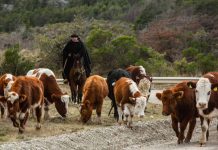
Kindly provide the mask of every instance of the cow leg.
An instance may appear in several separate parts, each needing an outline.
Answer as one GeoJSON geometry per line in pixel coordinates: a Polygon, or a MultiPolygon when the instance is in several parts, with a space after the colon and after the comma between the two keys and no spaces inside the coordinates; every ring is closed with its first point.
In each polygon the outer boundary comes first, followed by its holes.
{"type": "Polygon", "coordinates": [[[193,118],[189,121],[189,127],[187,135],[185,139],[185,143],[189,143],[192,137],[192,134],[196,124],[196,118],[195,117],[193,118]]]}
{"type": "Polygon", "coordinates": [[[19,133],[23,133],[25,128],[24,126],[26,122],[27,118],[25,117],[29,117],[28,116],[27,112],[28,114],[27,110],[26,112],[21,112],[19,116],[20,124],[19,129],[19,133]]]}
{"type": "Polygon", "coordinates": [[[178,124],[178,120],[174,117],[171,115],[172,123],[172,127],[174,131],[175,132],[178,139],[178,144],[180,144],[179,141],[180,143],[179,139],[179,135],[178,124]]]}
{"type": "Polygon", "coordinates": [[[103,98],[102,98],[97,102],[99,102],[97,106],[96,111],[98,122],[97,120],[98,124],[101,124],[101,113],[103,102],[103,98]]]}
{"type": "Polygon", "coordinates": [[[190,119],[188,118],[184,119],[180,124],[180,130],[179,139],[180,143],[178,144],[183,143],[184,137],[185,139],[184,132],[190,119]]]}
{"type": "Polygon", "coordinates": [[[126,105],[124,108],[124,120],[123,120],[126,125],[128,125],[128,124],[130,113],[129,109],[126,105]]]}
{"type": "Polygon", "coordinates": [[[37,122],[36,128],[37,130],[41,128],[41,123],[40,125],[41,121],[42,111],[42,107],[36,107],[35,110],[36,114],[37,122]]]}
{"type": "Polygon", "coordinates": [[[19,127],[19,123],[15,120],[17,119],[13,117],[10,117],[10,118],[12,122],[14,127],[19,127]]]}
{"type": "Polygon", "coordinates": [[[206,119],[202,117],[201,118],[201,125],[202,133],[200,141],[199,140],[200,145],[202,145],[206,143],[206,135],[208,128],[208,123],[206,119]]]}
{"type": "Polygon", "coordinates": [[[3,106],[0,106],[1,112],[1,118],[4,118],[4,114],[5,110],[3,106]]]}
{"type": "Polygon", "coordinates": [[[118,106],[117,109],[118,107],[118,116],[119,114],[118,120],[118,124],[121,125],[122,123],[122,118],[123,112],[121,108],[121,107],[118,106]]]}
{"type": "Polygon", "coordinates": [[[44,111],[45,111],[44,118],[46,120],[50,118],[49,111],[49,106],[46,102],[45,104],[44,111]]]}
{"type": "MultiPolygon", "coordinates": [[[[208,142],[209,136],[209,130],[208,128],[206,135],[206,138],[208,142]]],[[[207,123],[208,123],[208,127],[209,129],[210,120],[208,118],[207,123]]]]}

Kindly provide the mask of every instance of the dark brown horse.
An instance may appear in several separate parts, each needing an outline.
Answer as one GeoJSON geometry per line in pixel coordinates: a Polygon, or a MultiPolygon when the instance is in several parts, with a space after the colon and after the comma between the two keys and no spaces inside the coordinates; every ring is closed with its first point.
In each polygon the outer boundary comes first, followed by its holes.
{"type": "Polygon", "coordinates": [[[83,63],[83,60],[81,56],[79,55],[74,55],[73,57],[74,62],[72,67],[70,71],[69,78],[69,84],[71,89],[72,101],[75,103],[81,103],[82,94],[82,90],[86,79],[86,75],[83,63]]]}

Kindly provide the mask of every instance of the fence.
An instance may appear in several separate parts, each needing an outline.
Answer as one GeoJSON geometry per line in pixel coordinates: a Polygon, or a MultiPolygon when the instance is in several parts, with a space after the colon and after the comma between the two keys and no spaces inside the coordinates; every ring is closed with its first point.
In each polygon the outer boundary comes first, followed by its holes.
{"type": "MultiPolygon", "coordinates": [[[[152,77],[153,81],[151,82],[154,84],[174,84],[178,83],[182,81],[190,81],[188,80],[196,81],[200,78],[198,77],[152,77]]],[[[63,79],[57,79],[58,84],[63,84],[63,79]]]]}

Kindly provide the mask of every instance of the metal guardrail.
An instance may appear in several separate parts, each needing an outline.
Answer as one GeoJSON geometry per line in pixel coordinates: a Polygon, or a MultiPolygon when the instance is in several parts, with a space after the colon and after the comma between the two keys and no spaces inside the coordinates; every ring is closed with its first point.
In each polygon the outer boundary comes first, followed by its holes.
{"type": "Polygon", "coordinates": [[[192,80],[190,81],[195,81],[199,80],[199,77],[152,77],[153,80],[152,83],[163,84],[174,84],[184,81],[188,81],[192,80]]]}
{"type": "MultiPolygon", "coordinates": [[[[174,84],[184,81],[190,81],[188,80],[196,81],[200,78],[198,77],[152,77],[153,80],[152,83],[157,84],[174,84]]],[[[57,79],[58,84],[63,84],[63,79],[57,79]]]]}

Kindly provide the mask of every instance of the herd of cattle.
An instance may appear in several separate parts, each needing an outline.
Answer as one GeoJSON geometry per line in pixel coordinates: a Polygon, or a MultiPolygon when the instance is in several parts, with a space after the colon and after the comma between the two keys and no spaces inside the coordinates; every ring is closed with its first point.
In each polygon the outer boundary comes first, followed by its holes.
{"type": "MultiPolygon", "coordinates": [[[[18,127],[20,133],[23,133],[25,129],[25,125],[31,112],[32,112],[37,121],[36,129],[40,129],[42,116],[45,119],[49,118],[49,105],[54,103],[57,112],[63,117],[67,117],[68,105],[70,101],[70,97],[67,93],[63,93],[56,81],[55,75],[50,69],[44,68],[39,68],[37,69],[31,70],[24,76],[18,76],[16,77],[10,74],[5,74],[0,77],[0,98],[1,118],[10,117],[14,127],[18,127]],[[44,116],[43,115],[43,110],[45,111],[44,116]]],[[[101,115],[102,105],[105,98],[107,95],[112,101],[112,105],[114,108],[114,116],[118,121],[119,124],[124,123],[130,128],[132,128],[132,119],[134,115],[141,117],[143,117],[144,113],[150,93],[152,78],[146,75],[145,69],[141,66],[131,66],[125,69],[115,69],[109,72],[107,78],[104,78],[98,75],[93,75],[87,78],[83,87],[82,98],[82,102],[80,107],[81,121],[85,123],[91,119],[93,109],[96,109],[97,118],[99,124],[101,121],[101,115]]],[[[209,136],[209,124],[213,117],[218,117],[218,72],[209,72],[200,78],[197,82],[189,81],[184,81],[160,93],[156,93],[156,97],[161,100],[163,105],[162,114],[166,116],[171,115],[172,123],[172,127],[178,138],[178,144],[185,142],[190,142],[196,123],[196,118],[200,116],[202,131],[202,135],[200,141],[200,145],[205,144],[209,136]],[[186,138],[184,132],[188,124],[189,122],[189,127],[186,138]]]]}

